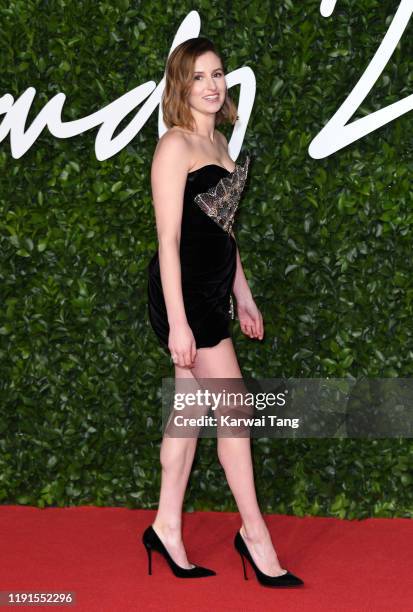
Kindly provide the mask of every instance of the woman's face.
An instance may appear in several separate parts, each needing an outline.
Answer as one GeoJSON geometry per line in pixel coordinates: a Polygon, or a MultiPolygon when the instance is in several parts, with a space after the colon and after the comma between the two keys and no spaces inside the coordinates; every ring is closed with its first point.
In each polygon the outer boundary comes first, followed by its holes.
{"type": "Polygon", "coordinates": [[[189,105],[193,108],[202,113],[216,113],[224,103],[226,94],[226,83],[221,61],[219,57],[211,51],[207,51],[196,59],[192,79],[192,87],[189,96],[189,105]]]}

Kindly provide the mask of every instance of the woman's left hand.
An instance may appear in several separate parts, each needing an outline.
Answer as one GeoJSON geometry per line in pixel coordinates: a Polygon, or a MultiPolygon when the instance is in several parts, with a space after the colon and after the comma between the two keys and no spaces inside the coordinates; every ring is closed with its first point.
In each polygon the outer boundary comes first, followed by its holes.
{"type": "Polygon", "coordinates": [[[237,317],[239,321],[242,332],[246,335],[252,338],[257,338],[261,340],[263,337],[264,332],[263,317],[251,295],[250,297],[237,299],[236,309],[237,311],[237,317]]]}

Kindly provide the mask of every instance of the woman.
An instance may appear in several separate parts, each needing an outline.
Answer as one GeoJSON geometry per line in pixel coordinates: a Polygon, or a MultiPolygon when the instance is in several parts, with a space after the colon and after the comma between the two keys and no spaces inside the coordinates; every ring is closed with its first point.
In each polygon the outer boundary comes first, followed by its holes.
{"type": "MultiPolygon", "coordinates": [[[[169,129],[158,142],[152,163],[151,178],[159,247],[148,267],[148,298],[150,322],[163,347],[170,352],[175,365],[175,389],[192,382],[195,388],[202,378],[243,379],[228,328],[234,311],[231,292],[236,296],[237,314],[242,332],[252,338],[263,339],[263,318],[254,301],[244,273],[232,228],[234,215],[247,176],[249,157],[241,164],[235,164],[229,156],[226,138],[215,127],[216,123],[235,122],[237,118],[236,108],[227,92],[223,63],[212,42],[204,37],[189,39],[174,49],[167,61],[165,90],[162,102],[164,120],[169,129]]],[[[222,436],[217,439],[218,456],[242,517],[242,525],[233,542],[241,557],[245,573],[244,557],[248,559],[261,583],[271,586],[293,586],[304,584],[301,580],[281,567],[256,499],[251,454],[250,437],[222,436]]],[[[143,535],[151,573],[151,549],[162,553],[176,576],[188,578],[215,575],[214,571],[190,563],[187,558],[181,533],[183,500],[198,437],[172,437],[165,433],[161,447],[162,480],[158,510],[155,520],[143,535]]]]}

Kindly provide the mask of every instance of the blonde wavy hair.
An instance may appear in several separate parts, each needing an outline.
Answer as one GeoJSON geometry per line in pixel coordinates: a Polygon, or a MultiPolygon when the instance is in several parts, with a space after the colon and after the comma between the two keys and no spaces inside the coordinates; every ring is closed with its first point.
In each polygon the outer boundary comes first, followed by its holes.
{"type": "MultiPolygon", "coordinates": [[[[208,51],[215,53],[220,59],[225,74],[224,63],[214,44],[208,39],[204,37],[197,37],[186,40],[175,48],[168,58],[166,65],[165,78],[165,87],[162,98],[162,109],[164,122],[168,128],[179,126],[194,131],[196,125],[188,103],[188,96],[193,83],[193,75],[196,58],[208,51]]],[[[238,117],[237,108],[227,91],[224,103],[216,115],[216,125],[229,122],[234,125],[238,117]]]]}

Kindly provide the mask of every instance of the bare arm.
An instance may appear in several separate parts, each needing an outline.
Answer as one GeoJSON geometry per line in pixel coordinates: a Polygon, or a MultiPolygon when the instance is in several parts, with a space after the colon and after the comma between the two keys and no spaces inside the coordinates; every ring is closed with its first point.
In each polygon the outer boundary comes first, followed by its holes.
{"type": "MultiPolygon", "coordinates": [[[[237,245],[236,250],[236,273],[233,286],[233,289],[232,289],[238,303],[252,298],[252,294],[247,281],[243,268],[238,247],[237,245]]],[[[218,129],[216,132],[218,138],[220,138],[221,144],[229,158],[228,146],[227,138],[218,129]]],[[[235,235],[232,229],[230,233],[235,240],[235,235]]]]}
{"type": "MultiPolygon", "coordinates": [[[[243,268],[238,247],[237,245],[236,250],[236,272],[233,287],[233,292],[237,300],[237,303],[252,297],[251,291],[246,278],[243,268]]],[[[235,238],[234,232],[231,229],[231,235],[235,238]]]]}
{"type": "MultiPolygon", "coordinates": [[[[253,338],[263,339],[264,327],[262,314],[257,307],[254,300],[244,272],[238,247],[236,244],[236,272],[232,289],[234,295],[237,303],[237,312],[241,330],[247,335],[253,338]]],[[[219,132],[223,146],[228,155],[228,144],[224,135],[219,132]]],[[[231,229],[231,233],[236,243],[235,234],[231,229]]]]}
{"type": "Polygon", "coordinates": [[[168,319],[170,327],[187,322],[182,293],[180,255],[180,239],[184,192],[187,174],[190,163],[187,146],[181,135],[167,133],[159,140],[152,163],[151,174],[152,193],[157,227],[159,260],[161,279],[168,319]]]}

